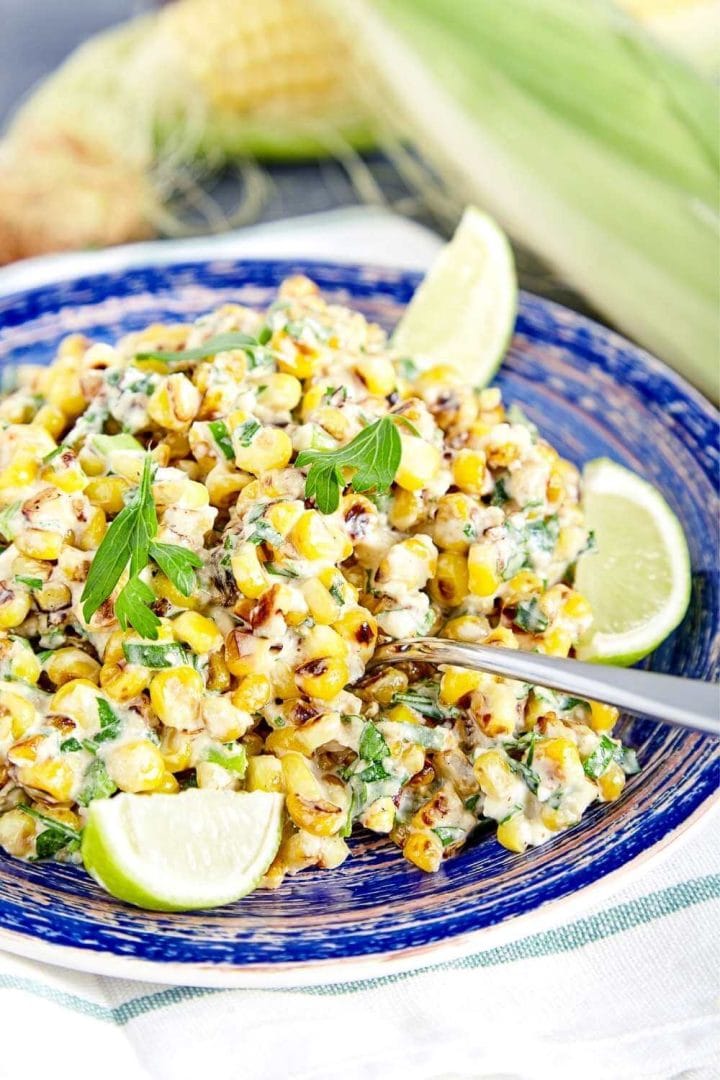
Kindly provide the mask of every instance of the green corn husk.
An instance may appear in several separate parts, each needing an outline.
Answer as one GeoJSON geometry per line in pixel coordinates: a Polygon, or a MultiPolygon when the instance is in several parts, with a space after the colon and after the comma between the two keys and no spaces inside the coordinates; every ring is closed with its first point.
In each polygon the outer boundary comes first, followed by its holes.
{"type": "Polygon", "coordinates": [[[611,6],[598,0],[401,0],[378,0],[353,6],[354,31],[386,89],[375,101],[395,130],[410,138],[445,178],[459,201],[475,202],[493,212],[510,234],[548,260],[608,318],[681,371],[707,393],[718,396],[718,138],[714,89],[682,61],[659,50],[611,6]]]}

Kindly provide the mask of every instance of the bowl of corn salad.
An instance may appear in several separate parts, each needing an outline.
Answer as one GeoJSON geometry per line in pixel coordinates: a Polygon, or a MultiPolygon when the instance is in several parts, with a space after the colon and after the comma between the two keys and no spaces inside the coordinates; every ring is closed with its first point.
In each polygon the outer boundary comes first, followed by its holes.
{"type": "MultiPolygon", "coordinates": [[[[708,798],[707,740],[621,719],[611,707],[478,672],[413,664],[366,670],[378,643],[428,635],[568,657],[593,622],[589,603],[573,586],[573,565],[594,543],[582,519],[579,464],[597,452],[644,443],[647,423],[664,424],[632,347],[561,309],[526,298],[514,349],[498,385],[477,389],[449,365],[419,366],[394,350],[386,333],[412,289],[412,276],[362,269],[274,264],[175,266],[62,285],[4,300],[6,325],[0,343],[8,359],[0,415],[0,924],[16,934],[15,891],[22,885],[37,902],[60,882],[59,948],[75,942],[74,919],[96,927],[90,949],[111,949],[117,911],[138,962],[156,963],[157,919],[103,897],[83,872],[78,842],[90,803],[120,794],[173,794],[189,789],[281,792],[286,803],[281,845],[256,894],[202,925],[167,916],[170,960],[250,969],[413,949],[498,923],[599,878],[635,857],[641,808],[658,845],[708,798]],[[342,947],[317,922],[321,899],[349,929],[342,947]],[[684,791],[669,815],[672,754],[685,760],[684,791]],[[518,889],[515,908],[492,903],[502,878],[518,889]],[[285,914],[300,921],[271,945],[270,927],[285,914]],[[634,378],[607,388],[622,360],[634,378]]],[[[698,649],[687,653],[673,640],[658,652],[659,663],[706,675],[713,624],[706,596],[695,610],[698,649]]],[[[699,399],[657,363],[668,392],[705,417],[699,399]]],[[[709,512],[692,486],[680,495],[698,522],[709,512]]],[[[689,450],[677,430],[679,470],[689,450]]]]}

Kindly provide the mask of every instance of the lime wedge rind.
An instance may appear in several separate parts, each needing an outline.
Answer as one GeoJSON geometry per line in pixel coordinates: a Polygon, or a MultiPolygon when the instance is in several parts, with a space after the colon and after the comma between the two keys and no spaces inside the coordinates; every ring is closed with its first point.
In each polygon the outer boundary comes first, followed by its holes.
{"type": "Polygon", "coordinates": [[[607,458],[601,458],[588,464],[582,474],[586,522],[597,533],[598,552],[580,557],[576,574],[576,587],[587,596],[594,608],[595,622],[589,637],[580,644],[577,654],[580,659],[627,666],[641,660],[659,646],[682,621],[689,606],[691,591],[691,564],[687,542],[680,522],[659,491],[644,479],[607,458]],[[640,622],[630,605],[640,591],[647,610],[640,622]],[[653,551],[645,547],[633,548],[634,536],[653,536],[653,551]],[[608,519],[607,509],[614,504],[622,516],[620,531],[608,519]],[[613,614],[612,627],[607,616],[607,596],[617,598],[617,608],[613,614]]]}
{"type": "Polygon", "coordinates": [[[217,907],[238,900],[256,887],[275,856],[281,837],[283,796],[275,793],[218,791],[195,788],[176,795],[143,795],[121,794],[113,798],[97,800],[90,804],[81,850],[86,869],[111,895],[139,907],[161,911],[178,911],[217,907]]]}

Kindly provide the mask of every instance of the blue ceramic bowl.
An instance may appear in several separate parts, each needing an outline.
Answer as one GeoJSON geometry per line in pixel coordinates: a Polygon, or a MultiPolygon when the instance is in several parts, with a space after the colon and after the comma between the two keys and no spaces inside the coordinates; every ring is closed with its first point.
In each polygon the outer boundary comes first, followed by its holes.
{"type": "MultiPolygon", "coordinates": [[[[455,956],[510,932],[516,933],[564,917],[568,898],[596,883],[622,884],[629,869],[676,838],[712,802],[717,784],[718,750],[712,739],[637,720],[625,720],[622,736],[637,749],[643,772],[632,778],[619,802],[593,808],[579,825],[523,856],[513,855],[483,834],[434,875],[426,876],[404,860],[393,844],[362,832],[351,840],[352,857],[336,871],[303,871],[275,892],[258,892],[230,907],[196,914],[164,915],[135,910],[110,898],[79,868],[50,863],[26,864],[0,855],[0,948],[88,970],[179,983],[221,985],[282,985],[341,980],[394,971],[455,956]]],[[[650,659],[653,669],[715,679],[718,665],[717,414],[701,396],[660,363],[611,332],[559,306],[530,295],[522,295],[515,339],[497,380],[508,402],[518,403],[560,452],[578,464],[605,454],[634,469],[660,488],[685,526],[692,555],[693,585],[691,607],[683,624],[650,659]]],[[[191,317],[229,300],[266,305],[278,284],[288,273],[307,272],[331,298],[352,304],[390,329],[418,284],[418,275],[369,267],[281,262],[217,261],[118,271],[32,289],[0,300],[0,363],[50,360],[61,337],[75,330],[104,341],[158,319],[191,317]]]]}

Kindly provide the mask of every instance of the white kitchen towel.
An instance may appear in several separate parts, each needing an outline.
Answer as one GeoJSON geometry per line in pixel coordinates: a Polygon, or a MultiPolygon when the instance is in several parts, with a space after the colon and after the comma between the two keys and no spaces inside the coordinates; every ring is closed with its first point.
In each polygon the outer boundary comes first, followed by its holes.
{"type": "MultiPolygon", "coordinates": [[[[587,898],[557,907],[554,927],[524,934],[502,945],[478,950],[459,961],[393,977],[294,990],[219,990],[171,987],[76,973],[0,953],[0,1080],[36,1075],[55,1080],[196,1080],[201,1076],[230,1080],[467,1080],[712,1080],[720,1078],[720,858],[719,813],[710,813],[679,844],[600,904],[587,898]]],[[[175,258],[226,254],[264,257],[303,256],[424,267],[440,243],[430,232],[382,211],[353,209],[255,228],[217,238],[133,246],[106,252],[37,259],[0,271],[0,294],[71,275],[175,258]]]]}

